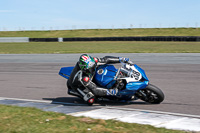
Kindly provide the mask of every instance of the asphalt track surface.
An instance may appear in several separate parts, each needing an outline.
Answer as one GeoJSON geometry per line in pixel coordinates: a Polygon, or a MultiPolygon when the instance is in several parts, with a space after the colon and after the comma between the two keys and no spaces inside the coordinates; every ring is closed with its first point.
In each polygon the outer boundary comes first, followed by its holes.
{"type": "MultiPolygon", "coordinates": [[[[91,54],[92,56],[101,57],[108,55],[128,57],[135,63],[140,66],[145,70],[148,77],[151,83],[157,86],[162,89],[165,95],[165,99],[162,103],[157,105],[149,104],[139,100],[128,103],[120,103],[108,102],[98,103],[93,106],[103,106],[108,105],[108,106],[124,108],[141,109],[159,111],[178,113],[196,115],[200,115],[200,104],[199,100],[200,96],[200,54],[187,54],[91,54]]],[[[20,55],[4,55],[0,55],[0,97],[19,98],[23,99],[46,100],[70,103],[74,103],[74,105],[84,103],[80,99],[66,94],[66,80],[58,75],[60,67],[73,66],[78,59],[81,54],[54,54],[20,55]]],[[[120,67],[119,63],[116,67],[120,67]]]]}

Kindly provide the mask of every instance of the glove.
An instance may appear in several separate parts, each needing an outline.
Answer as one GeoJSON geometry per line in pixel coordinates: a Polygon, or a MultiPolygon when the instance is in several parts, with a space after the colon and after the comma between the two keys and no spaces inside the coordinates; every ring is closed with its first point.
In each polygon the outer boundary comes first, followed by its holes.
{"type": "Polygon", "coordinates": [[[127,63],[129,60],[129,58],[119,57],[119,61],[125,63],[127,63]]]}

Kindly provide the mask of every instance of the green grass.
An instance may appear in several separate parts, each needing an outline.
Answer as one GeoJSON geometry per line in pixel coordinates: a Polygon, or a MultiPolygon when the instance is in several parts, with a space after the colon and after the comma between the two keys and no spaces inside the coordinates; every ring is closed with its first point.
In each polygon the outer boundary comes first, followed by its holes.
{"type": "MultiPolygon", "coordinates": [[[[200,53],[200,42],[147,42],[121,41],[111,42],[107,41],[105,42],[66,42],[62,43],[56,42],[41,42],[19,43],[0,43],[0,54],[28,54],[35,53],[33,54],[42,53],[200,53]]],[[[8,32],[6,31],[0,32],[0,37],[20,37],[41,38],[46,38],[67,37],[65,38],[74,37],[107,37],[140,36],[200,36],[200,29],[190,28],[160,28],[162,29],[156,28],[142,28],[138,29],[105,29],[97,30],[99,29],[85,30],[74,30],[52,31],[13,31],[8,32]]]]}
{"type": "Polygon", "coordinates": [[[72,116],[59,113],[49,112],[45,112],[38,109],[32,108],[18,107],[12,106],[0,105],[0,132],[5,133],[56,133],[96,133],[94,132],[101,133],[129,133],[127,132],[134,133],[181,133],[184,131],[169,130],[162,128],[156,128],[151,126],[145,125],[134,124],[126,123],[121,122],[112,120],[105,120],[95,119],[80,117],[74,117],[72,116]]]}
{"type": "Polygon", "coordinates": [[[104,42],[62,42],[64,43],[58,42],[40,42],[18,43],[0,43],[0,54],[31,54],[46,53],[50,54],[51,53],[61,54],[68,53],[200,53],[200,42],[146,42],[124,41],[116,41],[118,42],[110,41],[106,41],[104,42]]]}
{"type": "Polygon", "coordinates": [[[81,30],[69,30],[49,31],[1,31],[0,33],[0,37],[21,37],[40,38],[52,38],[63,37],[67,38],[74,37],[114,37],[141,36],[200,36],[200,30],[199,28],[195,29],[197,28],[139,28],[137,29],[103,29],[97,30],[99,29],[81,30]]]}

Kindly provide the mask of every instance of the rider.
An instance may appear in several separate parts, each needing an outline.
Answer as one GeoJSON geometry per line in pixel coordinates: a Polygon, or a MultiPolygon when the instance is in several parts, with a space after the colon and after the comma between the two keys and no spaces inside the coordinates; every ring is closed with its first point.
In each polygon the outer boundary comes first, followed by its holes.
{"type": "Polygon", "coordinates": [[[118,63],[122,62],[127,63],[129,60],[129,58],[120,57],[106,56],[102,58],[100,58],[92,57],[87,54],[84,54],[80,56],[79,60],[76,64],[74,68],[71,73],[67,83],[68,89],[68,94],[76,95],[77,96],[81,96],[84,100],[90,104],[93,104],[94,100],[94,96],[100,96],[117,95],[118,91],[118,89],[116,88],[108,89],[97,87],[95,83],[92,80],[94,75],[96,71],[97,66],[100,65],[114,63],[118,63]],[[76,93],[78,90],[79,94],[76,93]]]}

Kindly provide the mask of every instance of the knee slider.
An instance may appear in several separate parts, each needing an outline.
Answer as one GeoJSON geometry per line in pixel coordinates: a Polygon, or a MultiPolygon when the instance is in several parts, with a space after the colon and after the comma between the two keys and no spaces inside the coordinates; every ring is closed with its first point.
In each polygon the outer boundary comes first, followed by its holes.
{"type": "Polygon", "coordinates": [[[86,76],[84,76],[83,79],[84,82],[89,82],[90,78],[86,76]]]}
{"type": "Polygon", "coordinates": [[[85,75],[82,79],[82,84],[86,85],[87,86],[90,81],[90,78],[86,76],[85,75]]]}

